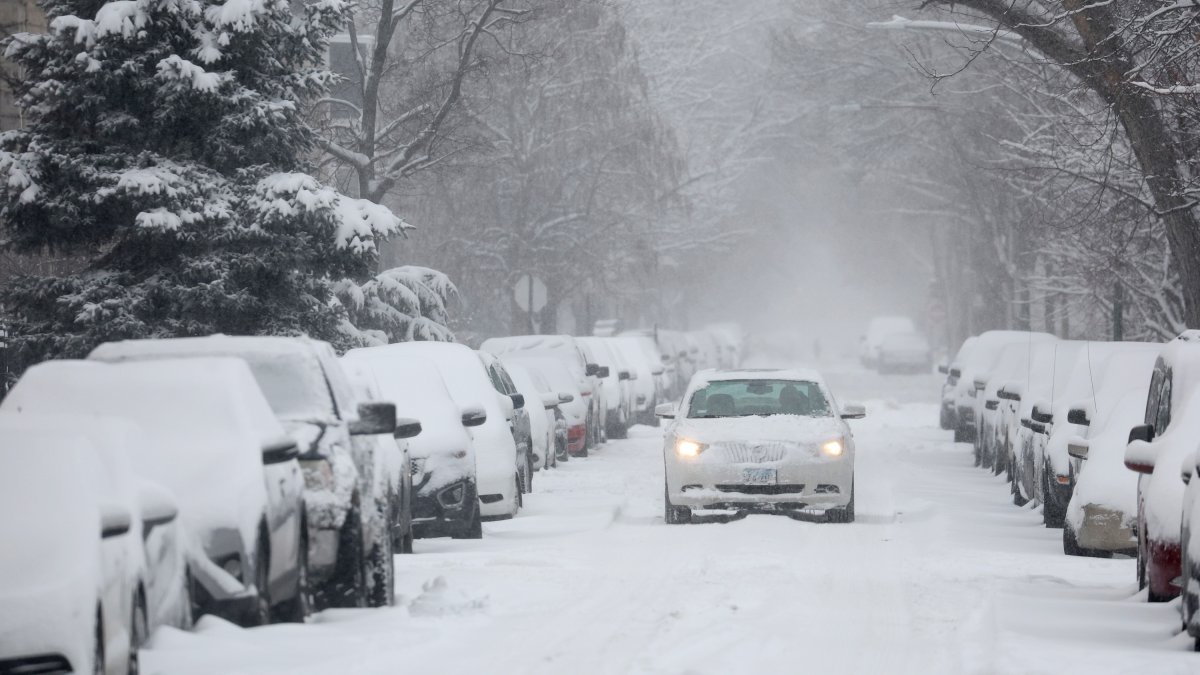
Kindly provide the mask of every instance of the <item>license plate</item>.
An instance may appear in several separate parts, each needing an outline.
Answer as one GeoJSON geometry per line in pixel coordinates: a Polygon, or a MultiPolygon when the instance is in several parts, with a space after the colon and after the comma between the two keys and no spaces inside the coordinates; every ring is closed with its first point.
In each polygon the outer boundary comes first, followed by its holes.
{"type": "Polygon", "coordinates": [[[777,482],[777,470],[773,468],[753,468],[749,469],[743,469],[743,482],[748,485],[775,485],[777,482]]]}

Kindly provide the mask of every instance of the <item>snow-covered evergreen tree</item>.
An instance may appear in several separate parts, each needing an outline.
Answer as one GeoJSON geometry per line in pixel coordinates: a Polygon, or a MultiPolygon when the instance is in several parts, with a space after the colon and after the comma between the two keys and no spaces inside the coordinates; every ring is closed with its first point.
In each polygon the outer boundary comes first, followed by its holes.
{"type": "Polygon", "coordinates": [[[458,294],[457,288],[444,273],[426,267],[414,266],[401,266],[384,271],[361,285],[347,279],[339,284],[337,290],[338,299],[348,311],[348,322],[344,329],[356,341],[368,346],[410,341],[454,341],[455,337],[448,327],[449,317],[447,306],[458,294]]]}
{"type": "Polygon", "coordinates": [[[349,346],[345,311],[335,294],[335,280],[365,281],[375,272],[377,240],[402,231],[408,226],[384,206],[340,194],[305,173],[315,140],[302,116],[306,105],[324,91],[331,75],[322,69],[326,38],[345,24],[346,10],[343,0],[45,0],[50,28],[48,35],[20,34],[7,40],[5,55],[25,73],[17,92],[31,122],[27,129],[0,136],[0,207],[9,246],[17,250],[85,253],[90,261],[84,274],[20,278],[8,286],[2,298],[12,314],[12,337],[26,363],[48,357],[81,355],[101,341],[121,338],[208,334],[308,334],[349,346]]]}

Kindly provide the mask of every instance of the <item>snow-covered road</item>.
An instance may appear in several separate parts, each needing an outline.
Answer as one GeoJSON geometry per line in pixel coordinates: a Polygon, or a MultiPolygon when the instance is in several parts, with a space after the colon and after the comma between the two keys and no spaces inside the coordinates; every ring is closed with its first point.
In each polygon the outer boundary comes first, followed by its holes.
{"type": "Polygon", "coordinates": [[[1200,656],[1186,652],[1190,642],[1178,632],[1177,607],[1148,605],[1137,595],[1133,561],[1068,558],[1061,553],[1060,530],[1044,530],[1036,512],[1011,506],[1006,485],[972,466],[970,452],[936,428],[938,381],[931,376],[884,378],[848,369],[829,375],[837,395],[867,401],[870,417],[856,423],[858,522],[851,525],[814,524],[761,515],[727,523],[668,526],[663,523],[660,430],[637,427],[629,440],[611,442],[592,456],[537,475],[527,509],[514,521],[486,524],[484,541],[418,540],[416,554],[397,558],[397,608],[327,611],[308,624],[244,630],[206,617],[194,633],[160,630],[142,662],[147,672],[174,675],[397,673],[856,673],[1200,673],[1200,656]]]}

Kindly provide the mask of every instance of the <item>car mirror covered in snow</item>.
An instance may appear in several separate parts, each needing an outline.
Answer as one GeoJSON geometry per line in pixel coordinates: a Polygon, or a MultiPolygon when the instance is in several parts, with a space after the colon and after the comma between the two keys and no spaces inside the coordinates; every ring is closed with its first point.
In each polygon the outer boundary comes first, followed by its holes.
{"type": "Polygon", "coordinates": [[[1088,459],[1089,445],[1086,439],[1075,437],[1068,442],[1067,449],[1069,455],[1074,458],[1084,460],[1088,459]]]}
{"type": "Polygon", "coordinates": [[[463,427],[477,427],[486,423],[487,417],[486,412],[482,407],[474,406],[463,410],[461,417],[463,427]]]}
{"type": "Polygon", "coordinates": [[[676,407],[674,403],[663,403],[655,407],[655,416],[666,419],[672,419],[675,417],[676,407]]]}
{"type": "Polygon", "coordinates": [[[144,530],[147,531],[156,526],[164,525],[173,521],[178,515],[178,505],[173,495],[164,487],[155,483],[145,481],[139,486],[138,495],[138,503],[144,530]]]}
{"type": "Polygon", "coordinates": [[[408,418],[401,418],[396,421],[394,434],[394,438],[399,439],[408,439],[418,436],[422,431],[422,425],[420,421],[408,418]]]}
{"type": "Polygon", "coordinates": [[[866,417],[867,412],[865,406],[860,403],[848,403],[842,406],[841,419],[861,419],[866,417]]]}
{"type": "Polygon", "coordinates": [[[396,427],[396,408],[393,403],[385,402],[369,402],[359,404],[358,409],[359,419],[350,423],[350,435],[369,435],[390,434],[394,432],[396,427]]]}
{"type": "Polygon", "coordinates": [[[101,523],[101,538],[109,538],[124,535],[130,530],[132,523],[131,513],[119,504],[111,503],[102,503],[100,507],[101,523]]]}
{"type": "Polygon", "coordinates": [[[297,441],[293,438],[284,436],[264,443],[262,450],[262,460],[264,465],[280,464],[294,459],[298,459],[300,454],[297,441]]]}
{"type": "Polygon", "coordinates": [[[1083,426],[1090,426],[1090,418],[1088,412],[1085,408],[1076,407],[1071,409],[1068,413],[1067,420],[1069,423],[1083,426]]]}
{"type": "Polygon", "coordinates": [[[1140,425],[1132,428],[1129,434],[1129,441],[1125,455],[1125,464],[1127,468],[1138,473],[1149,474],[1153,472],[1155,463],[1155,452],[1151,442],[1153,438],[1153,427],[1149,425],[1140,425]]]}
{"type": "Polygon", "coordinates": [[[518,410],[524,408],[525,404],[524,394],[513,394],[509,396],[513,406],[514,410],[518,410]]]}

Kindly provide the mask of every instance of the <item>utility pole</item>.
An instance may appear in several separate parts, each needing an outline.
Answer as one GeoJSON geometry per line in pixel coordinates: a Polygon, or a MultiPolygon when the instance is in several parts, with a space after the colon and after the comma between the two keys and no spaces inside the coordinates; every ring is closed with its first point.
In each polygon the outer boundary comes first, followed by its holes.
{"type": "Polygon", "coordinates": [[[1115,282],[1113,289],[1112,316],[1112,341],[1118,342],[1123,340],[1123,303],[1124,297],[1123,287],[1120,282],[1115,282]]]}

